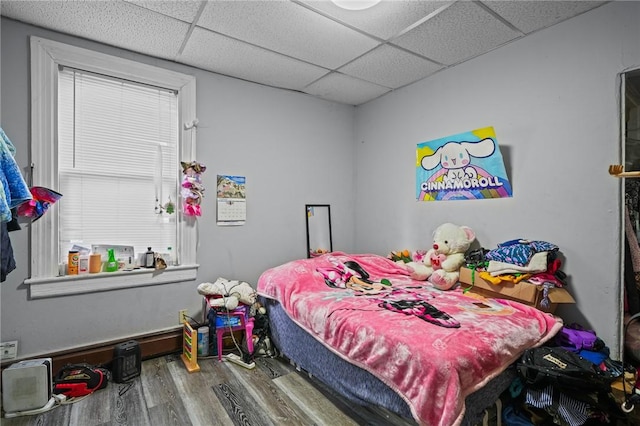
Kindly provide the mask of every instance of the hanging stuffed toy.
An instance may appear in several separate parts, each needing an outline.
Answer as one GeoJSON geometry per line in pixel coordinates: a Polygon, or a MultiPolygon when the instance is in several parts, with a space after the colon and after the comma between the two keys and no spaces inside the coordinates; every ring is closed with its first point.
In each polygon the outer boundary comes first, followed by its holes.
{"type": "Polygon", "coordinates": [[[48,208],[62,197],[62,194],[47,188],[38,186],[30,187],[30,191],[33,197],[32,199],[18,206],[17,211],[18,216],[29,218],[34,222],[42,216],[46,212],[48,208]]]}
{"type": "Polygon", "coordinates": [[[183,200],[183,211],[186,216],[201,216],[201,203],[204,191],[204,187],[201,182],[201,175],[206,169],[205,165],[193,161],[189,163],[185,162],[181,162],[183,170],[182,188],[181,193],[183,200]]]}

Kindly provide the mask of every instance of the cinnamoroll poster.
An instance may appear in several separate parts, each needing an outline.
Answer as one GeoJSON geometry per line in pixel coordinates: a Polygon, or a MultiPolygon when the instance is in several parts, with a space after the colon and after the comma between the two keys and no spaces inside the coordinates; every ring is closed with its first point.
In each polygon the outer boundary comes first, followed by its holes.
{"type": "Polygon", "coordinates": [[[512,190],[506,172],[493,127],[487,127],[418,144],[416,154],[416,196],[418,201],[464,200],[512,197],[512,190]]]}

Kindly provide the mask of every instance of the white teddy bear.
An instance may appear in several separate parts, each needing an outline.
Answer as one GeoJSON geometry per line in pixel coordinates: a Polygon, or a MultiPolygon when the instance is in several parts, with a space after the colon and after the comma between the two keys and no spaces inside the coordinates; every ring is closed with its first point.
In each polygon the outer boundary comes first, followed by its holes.
{"type": "Polygon", "coordinates": [[[199,294],[209,296],[219,296],[209,298],[209,303],[211,307],[217,307],[229,310],[234,310],[241,303],[251,306],[256,303],[257,295],[256,291],[248,283],[236,280],[230,280],[223,278],[219,278],[213,283],[205,282],[198,285],[197,290],[199,294]]]}
{"type": "Polygon", "coordinates": [[[459,276],[459,271],[464,262],[465,254],[471,244],[475,239],[475,234],[473,230],[466,226],[460,226],[449,223],[445,223],[436,228],[433,235],[433,247],[427,251],[422,263],[418,262],[410,262],[405,265],[411,270],[411,278],[422,281],[427,280],[432,283],[434,287],[443,290],[449,290],[458,282],[459,276]]]}

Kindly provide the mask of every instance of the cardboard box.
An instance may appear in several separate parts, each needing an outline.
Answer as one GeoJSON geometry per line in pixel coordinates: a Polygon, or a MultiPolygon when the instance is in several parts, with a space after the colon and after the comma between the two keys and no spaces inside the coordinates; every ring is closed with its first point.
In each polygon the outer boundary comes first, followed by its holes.
{"type": "Polygon", "coordinates": [[[536,308],[546,312],[553,313],[559,304],[570,303],[575,303],[575,300],[567,290],[563,288],[554,288],[549,290],[548,295],[550,303],[549,307],[545,308],[541,307],[540,303],[543,297],[542,286],[537,285],[522,281],[516,284],[511,282],[504,282],[498,285],[494,284],[479,277],[477,271],[474,275],[474,281],[472,281],[472,270],[463,266],[460,271],[460,276],[459,280],[465,289],[468,285],[473,285],[470,291],[488,298],[499,298],[513,300],[536,308]]]}

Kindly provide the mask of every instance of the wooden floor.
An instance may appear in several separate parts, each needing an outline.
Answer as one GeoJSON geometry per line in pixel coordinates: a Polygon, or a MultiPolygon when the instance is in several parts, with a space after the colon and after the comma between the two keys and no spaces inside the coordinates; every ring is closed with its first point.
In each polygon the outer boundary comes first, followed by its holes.
{"type": "Polygon", "coordinates": [[[217,357],[197,360],[201,370],[193,373],[188,373],[178,354],[143,361],[141,376],[134,379],[128,384],[109,383],[108,387],[98,391],[72,404],[62,405],[46,413],[36,415],[2,419],[2,426],[35,425],[59,426],[76,425],[86,426],[103,425],[159,426],[172,425],[218,425],[222,426],[317,425],[345,426],[354,425],[390,425],[405,426],[416,425],[413,421],[399,418],[381,409],[367,409],[347,402],[335,396],[316,380],[297,370],[282,358],[256,358],[256,368],[249,370],[228,362],[218,362],[217,357]]]}
{"type": "MultiPolygon", "coordinates": [[[[202,426],[250,426],[291,425],[345,426],[358,425],[387,426],[417,426],[412,420],[403,419],[380,408],[365,408],[351,403],[336,396],[320,382],[299,371],[282,358],[256,358],[256,368],[249,370],[228,362],[221,362],[212,357],[198,360],[201,371],[189,374],[178,354],[143,361],[141,375],[125,385],[111,382],[107,387],[73,403],[59,406],[43,414],[1,419],[0,424],[6,426],[40,425],[45,426],[105,426],[110,425],[150,426],[187,425],[202,426]]],[[[640,407],[625,421],[616,423],[621,426],[640,426],[640,407]]],[[[494,416],[489,418],[489,425],[497,425],[494,416]]]]}

